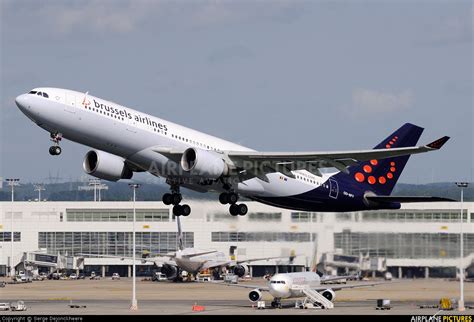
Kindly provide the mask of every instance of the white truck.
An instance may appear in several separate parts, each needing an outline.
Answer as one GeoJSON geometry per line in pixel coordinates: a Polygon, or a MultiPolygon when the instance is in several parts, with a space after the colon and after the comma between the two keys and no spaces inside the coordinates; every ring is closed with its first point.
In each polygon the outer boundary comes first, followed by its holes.
{"type": "Polygon", "coordinates": [[[11,311],[26,311],[27,309],[27,308],[23,301],[19,301],[11,303],[10,302],[10,307],[11,311]]]}

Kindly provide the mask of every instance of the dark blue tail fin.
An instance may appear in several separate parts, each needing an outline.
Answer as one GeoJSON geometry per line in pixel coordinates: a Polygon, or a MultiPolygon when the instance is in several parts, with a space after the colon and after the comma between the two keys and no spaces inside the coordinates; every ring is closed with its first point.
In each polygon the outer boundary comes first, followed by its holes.
{"type": "MultiPolygon", "coordinates": [[[[372,186],[372,190],[379,195],[389,195],[392,191],[404,168],[410,156],[404,156],[375,160],[371,160],[349,168],[350,173],[358,183],[364,182],[372,186]]],[[[376,146],[374,149],[378,149],[395,148],[415,146],[424,129],[410,123],[406,123],[376,146]]]]}

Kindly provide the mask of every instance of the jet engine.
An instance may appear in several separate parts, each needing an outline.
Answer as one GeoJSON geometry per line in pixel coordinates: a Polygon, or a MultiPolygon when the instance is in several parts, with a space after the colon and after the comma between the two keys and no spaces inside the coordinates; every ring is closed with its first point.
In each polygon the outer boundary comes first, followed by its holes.
{"type": "Polygon", "coordinates": [[[111,181],[116,181],[120,179],[129,179],[133,177],[133,172],[129,169],[125,163],[125,159],[121,157],[102,151],[98,150],[90,150],[85,156],[83,163],[83,168],[86,173],[95,177],[106,180],[111,181]]]}
{"type": "Polygon", "coordinates": [[[333,301],[334,300],[336,296],[335,292],[331,289],[327,289],[320,293],[324,296],[324,297],[330,301],[333,301]]]}
{"type": "Polygon", "coordinates": [[[248,296],[250,301],[252,302],[256,302],[262,299],[262,294],[260,290],[259,289],[255,289],[251,291],[250,291],[248,296]]]}
{"type": "Polygon", "coordinates": [[[166,275],[166,277],[170,280],[174,280],[178,278],[178,268],[175,266],[167,264],[163,264],[161,268],[161,272],[166,275]]]}
{"type": "Polygon", "coordinates": [[[213,152],[195,148],[188,148],[183,154],[181,160],[181,167],[184,171],[188,172],[192,175],[204,178],[211,179],[217,179],[223,175],[227,175],[229,171],[227,164],[220,156],[213,152]]]}
{"type": "Polygon", "coordinates": [[[233,273],[239,277],[242,277],[248,274],[249,273],[249,269],[247,265],[235,265],[233,269],[233,273]]]}

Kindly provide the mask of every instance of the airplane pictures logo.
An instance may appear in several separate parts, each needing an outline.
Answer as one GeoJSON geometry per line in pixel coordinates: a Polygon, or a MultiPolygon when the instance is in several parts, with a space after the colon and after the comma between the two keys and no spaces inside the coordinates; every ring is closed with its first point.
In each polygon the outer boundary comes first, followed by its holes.
{"type": "Polygon", "coordinates": [[[424,315],[418,315],[416,316],[412,316],[410,320],[412,322],[472,322],[472,315],[445,315],[441,316],[437,315],[430,316],[424,315]]]}

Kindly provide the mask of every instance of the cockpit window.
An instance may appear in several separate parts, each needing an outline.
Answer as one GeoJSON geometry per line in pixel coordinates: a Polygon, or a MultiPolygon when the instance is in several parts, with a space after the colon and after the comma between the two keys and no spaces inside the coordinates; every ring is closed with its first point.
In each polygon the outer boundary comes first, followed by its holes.
{"type": "Polygon", "coordinates": [[[286,284],[285,281],[271,281],[271,284],[286,284]]]}
{"type": "Polygon", "coordinates": [[[48,94],[44,92],[43,93],[43,97],[48,98],[49,98],[48,94]]]}
{"type": "Polygon", "coordinates": [[[42,92],[37,92],[38,97],[39,96],[42,96],[42,92]]]}
{"type": "Polygon", "coordinates": [[[38,92],[36,91],[30,91],[29,94],[36,94],[38,92]]]}

